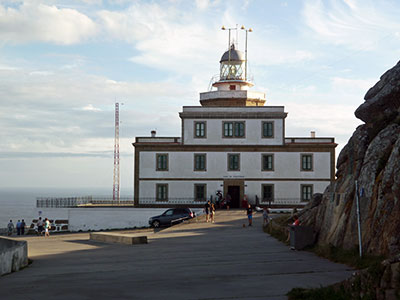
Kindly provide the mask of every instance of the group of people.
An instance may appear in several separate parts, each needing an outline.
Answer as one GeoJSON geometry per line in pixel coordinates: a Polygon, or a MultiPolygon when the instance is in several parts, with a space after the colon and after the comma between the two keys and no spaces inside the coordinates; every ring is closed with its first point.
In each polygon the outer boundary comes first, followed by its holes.
{"type": "MultiPolygon", "coordinates": [[[[206,203],[204,207],[204,212],[206,216],[206,222],[210,222],[215,223],[215,211],[217,206],[221,208],[221,205],[225,204],[227,209],[229,209],[229,202],[225,203],[228,198],[230,200],[230,196],[228,193],[226,199],[222,198],[222,193],[218,191],[216,199],[216,204],[209,200],[206,203]]],[[[253,213],[253,209],[252,204],[248,203],[247,198],[243,202],[245,204],[248,221],[248,226],[252,226],[253,213]]],[[[271,213],[267,207],[263,207],[263,227],[267,227],[271,220],[269,214],[271,213]]],[[[300,225],[300,221],[297,215],[297,210],[295,207],[292,213],[292,217],[293,223],[290,225],[295,226],[300,225]]]]}
{"type": "MultiPolygon", "coordinates": [[[[26,224],[23,218],[21,222],[21,220],[18,220],[18,222],[16,224],[17,235],[24,235],[25,233],[26,224]]],[[[8,236],[11,236],[13,233],[14,229],[14,225],[12,221],[11,219],[7,226],[8,230],[8,236]]]]}
{"type": "Polygon", "coordinates": [[[215,209],[216,211],[215,204],[213,203],[210,202],[212,201],[207,201],[207,203],[205,205],[204,210],[206,217],[206,222],[216,223],[215,222],[215,209]]]}
{"type": "MultiPolygon", "coordinates": [[[[50,236],[49,231],[51,227],[50,222],[46,217],[44,221],[40,216],[36,225],[36,231],[37,235],[42,235],[44,231],[45,237],[49,237],[50,236]]],[[[14,227],[17,231],[17,235],[24,235],[25,233],[26,224],[24,220],[25,219],[20,220],[16,223],[16,227],[15,227],[11,219],[7,226],[8,230],[8,236],[12,235],[14,231],[14,227]]]]}
{"type": "MultiPolygon", "coordinates": [[[[215,211],[216,209],[215,204],[208,200],[205,205],[204,210],[204,212],[206,216],[206,222],[216,223],[215,222],[215,211]]],[[[248,219],[248,226],[252,226],[252,223],[253,209],[250,203],[247,206],[246,211],[248,219]]],[[[267,226],[269,222],[269,212],[268,208],[265,207],[263,211],[264,226],[267,226]]]]}
{"type": "Polygon", "coordinates": [[[42,235],[44,230],[45,234],[45,237],[49,237],[50,236],[49,231],[51,227],[50,222],[47,217],[45,218],[44,222],[40,216],[36,224],[36,231],[37,235],[42,235]]]}
{"type": "Polygon", "coordinates": [[[220,190],[216,193],[215,206],[218,208],[225,208],[228,210],[229,210],[231,203],[231,197],[228,193],[225,198],[223,196],[220,190]]]}

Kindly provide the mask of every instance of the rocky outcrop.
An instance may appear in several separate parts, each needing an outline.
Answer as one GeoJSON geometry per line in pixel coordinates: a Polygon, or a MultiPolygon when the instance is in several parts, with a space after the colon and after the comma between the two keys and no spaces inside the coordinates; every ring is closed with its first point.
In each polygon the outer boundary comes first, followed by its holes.
{"type": "Polygon", "coordinates": [[[364,251],[375,254],[392,255],[400,253],[400,62],[383,75],[378,83],[367,92],[364,103],[356,110],[355,115],[365,123],[357,128],[348,142],[339,155],[337,162],[336,181],[329,186],[322,196],[317,196],[300,214],[301,219],[304,224],[313,226],[318,234],[317,240],[318,244],[330,244],[347,249],[352,248],[358,245],[355,191],[355,181],[362,191],[360,199],[360,205],[363,245],[364,251]]]}

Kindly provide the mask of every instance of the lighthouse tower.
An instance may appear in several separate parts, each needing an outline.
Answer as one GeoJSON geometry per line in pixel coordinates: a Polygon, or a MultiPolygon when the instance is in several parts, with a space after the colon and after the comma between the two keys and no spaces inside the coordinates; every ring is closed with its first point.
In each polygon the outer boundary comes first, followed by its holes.
{"type": "Polygon", "coordinates": [[[220,62],[220,68],[219,79],[211,85],[218,90],[200,93],[200,102],[202,106],[217,106],[221,107],[244,106],[263,106],[265,102],[265,94],[260,92],[256,92],[248,90],[255,84],[248,81],[247,68],[247,63],[244,53],[236,49],[234,44],[232,43],[230,47],[222,56],[220,62]]]}

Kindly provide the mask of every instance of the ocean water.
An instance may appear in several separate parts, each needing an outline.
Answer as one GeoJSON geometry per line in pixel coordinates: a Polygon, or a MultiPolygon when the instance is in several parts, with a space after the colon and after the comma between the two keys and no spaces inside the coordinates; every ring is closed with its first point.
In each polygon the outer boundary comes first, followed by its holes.
{"type": "MultiPolygon", "coordinates": [[[[90,188],[71,189],[51,188],[0,188],[0,228],[6,228],[9,221],[11,219],[15,225],[18,220],[24,219],[27,225],[30,225],[33,219],[37,219],[40,215],[42,218],[57,219],[68,219],[68,208],[36,208],[36,197],[68,197],[91,196],[105,196],[112,197],[112,190],[108,189],[90,188]]],[[[129,196],[133,194],[129,192],[129,196]]],[[[123,196],[121,192],[121,197],[123,196]]]]}

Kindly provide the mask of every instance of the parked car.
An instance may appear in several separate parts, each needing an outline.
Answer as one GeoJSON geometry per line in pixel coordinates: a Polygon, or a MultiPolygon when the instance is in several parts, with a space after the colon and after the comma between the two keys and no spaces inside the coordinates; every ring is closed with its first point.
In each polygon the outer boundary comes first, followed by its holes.
{"type": "Polygon", "coordinates": [[[161,226],[170,226],[195,217],[195,213],[189,208],[173,208],[165,211],[163,214],[156,216],[150,218],[149,221],[150,226],[157,228],[161,226]]]}

